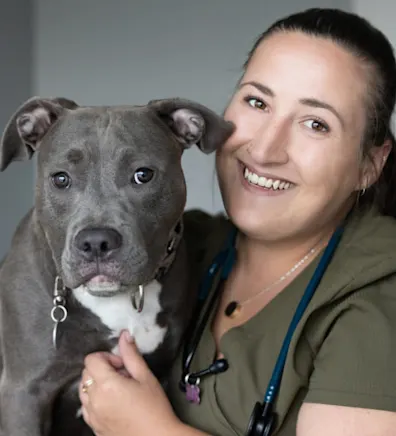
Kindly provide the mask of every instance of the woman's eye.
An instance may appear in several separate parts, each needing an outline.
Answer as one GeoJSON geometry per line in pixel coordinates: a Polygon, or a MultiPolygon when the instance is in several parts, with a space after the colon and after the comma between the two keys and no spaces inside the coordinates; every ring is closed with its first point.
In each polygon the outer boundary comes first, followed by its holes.
{"type": "Polygon", "coordinates": [[[142,168],[137,169],[133,176],[133,183],[138,184],[142,184],[147,183],[152,180],[154,173],[154,171],[149,168],[142,167],[142,168]]]}
{"type": "Polygon", "coordinates": [[[248,104],[254,108],[259,109],[264,109],[266,108],[266,104],[261,100],[257,98],[253,97],[247,97],[246,100],[248,104]]]}
{"type": "Polygon", "coordinates": [[[69,175],[65,172],[60,172],[53,174],[51,177],[52,182],[56,188],[61,189],[65,189],[70,187],[71,183],[71,179],[69,175]]]}
{"type": "Polygon", "coordinates": [[[326,133],[330,131],[329,126],[325,123],[321,121],[313,119],[304,122],[304,126],[305,125],[312,130],[321,133],[326,133]]]}

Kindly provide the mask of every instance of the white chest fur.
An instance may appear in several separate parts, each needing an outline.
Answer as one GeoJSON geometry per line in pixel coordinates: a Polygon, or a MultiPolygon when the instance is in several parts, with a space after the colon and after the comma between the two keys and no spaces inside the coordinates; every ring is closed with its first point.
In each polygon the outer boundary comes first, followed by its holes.
{"type": "MultiPolygon", "coordinates": [[[[73,291],[74,295],[79,302],[98,316],[101,320],[112,332],[109,338],[118,337],[123,329],[128,329],[136,344],[141,353],[150,353],[156,350],[159,345],[163,342],[167,329],[163,327],[158,326],[156,322],[157,316],[161,309],[159,301],[159,297],[161,290],[161,285],[158,281],[154,280],[144,287],[144,307],[140,314],[133,308],[129,292],[117,294],[111,297],[99,297],[91,295],[84,286],[78,288],[73,291]]],[[[117,352],[116,348],[113,352],[117,352]]]]}

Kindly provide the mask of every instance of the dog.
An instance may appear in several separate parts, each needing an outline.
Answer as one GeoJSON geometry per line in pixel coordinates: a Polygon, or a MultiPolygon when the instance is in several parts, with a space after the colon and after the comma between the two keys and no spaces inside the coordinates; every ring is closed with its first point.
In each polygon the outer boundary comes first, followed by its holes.
{"type": "Polygon", "coordinates": [[[154,100],[140,106],[80,106],[70,99],[33,97],[22,104],[9,120],[0,142],[0,171],[4,171],[12,162],[28,160],[37,154],[37,175],[34,206],[17,226],[9,251],[0,265],[0,436],[92,435],[78,412],[80,406],[77,389],[86,354],[96,351],[117,351],[117,341],[122,329],[128,329],[149,366],[160,381],[164,381],[179,349],[195,304],[196,294],[189,282],[189,263],[183,231],[183,216],[186,200],[186,185],[181,163],[183,151],[196,144],[203,153],[211,153],[221,146],[234,131],[234,126],[206,107],[190,100],[177,98],[154,100]]]}

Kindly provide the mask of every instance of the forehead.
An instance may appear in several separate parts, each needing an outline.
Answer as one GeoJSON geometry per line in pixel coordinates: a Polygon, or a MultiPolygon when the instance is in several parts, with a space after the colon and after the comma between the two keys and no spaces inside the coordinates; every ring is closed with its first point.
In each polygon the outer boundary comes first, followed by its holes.
{"type": "Polygon", "coordinates": [[[257,81],[264,84],[273,90],[276,95],[284,96],[290,99],[313,98],[325,101],[343,112],[345,116],[361,109],[368,91],[368,79],[367,66],[356,56],[338,44],[328,39],[309,35],[297,32],[277,32],[262,41],[254,53],[248,65],[242,81],[257,81]]]}
{"type": "Polygon", "coordinates": [[[139,159],[151,155],[161,157],[171,154],[170,149],[177,149],[170,137],[151,113],[146,108],[113,108],[83,108],[71,111],[54,126],[40,152],[48,158],[71,160],[72,164],[82,159],[87,159],[93,161],[104,156],[110,159],[121,159],[126,157],[139,159]]]}

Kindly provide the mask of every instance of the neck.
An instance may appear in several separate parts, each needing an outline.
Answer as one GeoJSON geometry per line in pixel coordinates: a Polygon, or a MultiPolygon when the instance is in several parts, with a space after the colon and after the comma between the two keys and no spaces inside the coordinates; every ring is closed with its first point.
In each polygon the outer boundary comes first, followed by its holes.
{"type": "Polygon", "coordinates": [[[341,219],[332,222],[315,232],[298,236],[275,241],[269,241],[261,239],[253,238],[245,234],[239,233],[237,241],[237,260],[236,269],[241,276],[248,277],[254,277],[256,281],[258,276],[264,278],[281,276],[291,268],[314,249],[315,251],[311,254],[305,263],[307,266],[327,244],[337,227],[344,217],[344,214],[341,219]]]}
{"type": "Polygon", "coordinates": [[[321,235],[316,235],[309,239],[302,242],[294,241],[284,241],[276,243],[268,243],[264,241],[253,239],[245,235],[239,235],[237,247],[237,266],[239,270],[244,276],[259,277],[262,275],[265,277],[282,275],[305,256],[315,247],[316,251],[311,257],[314,258],[316,253],[327,243],[329,238],[325,238],[321,235]]]}

